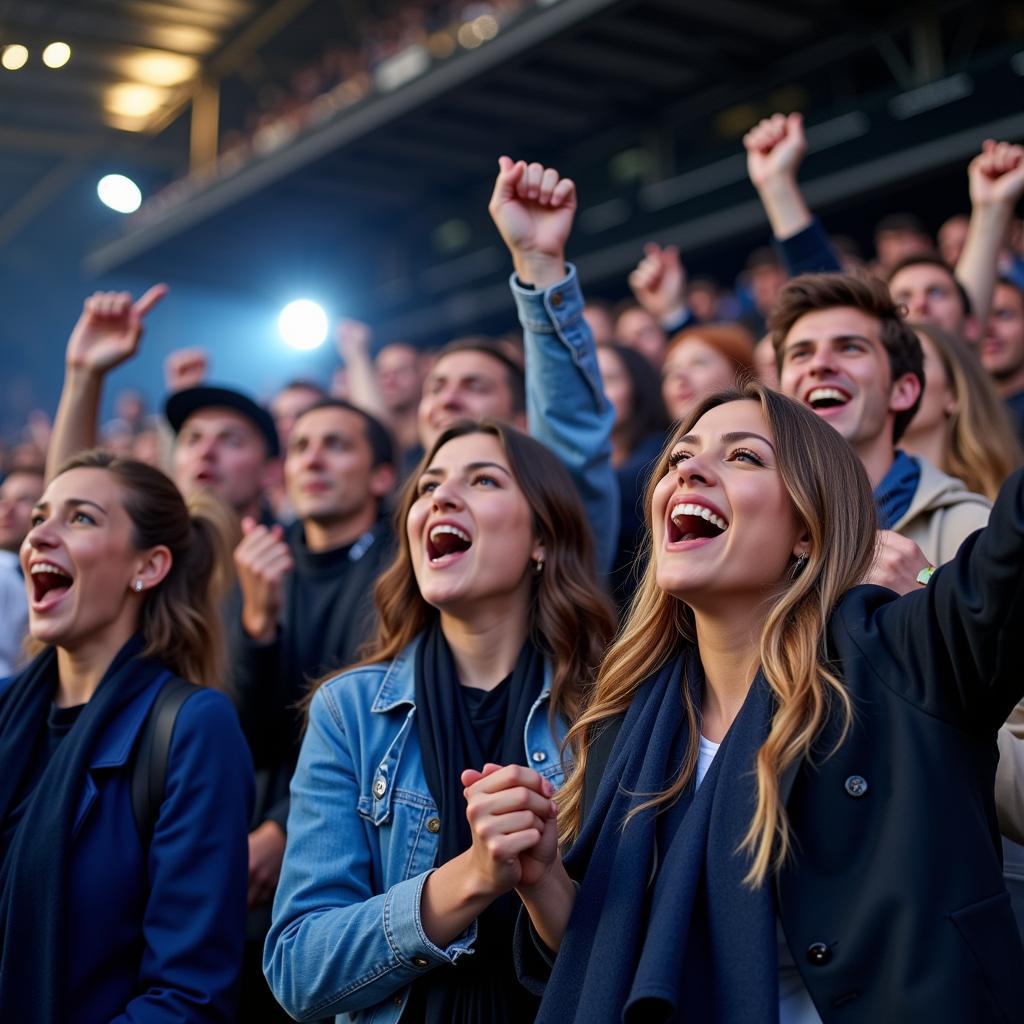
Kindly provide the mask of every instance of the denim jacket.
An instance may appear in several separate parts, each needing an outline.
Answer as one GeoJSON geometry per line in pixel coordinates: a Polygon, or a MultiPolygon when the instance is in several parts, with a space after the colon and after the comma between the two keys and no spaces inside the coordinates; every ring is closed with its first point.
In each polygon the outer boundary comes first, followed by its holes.
{"type": "MultiPolygon", "coordinates": [[[[333,1014],[372,1024],[394,1024],[402,1016],[411,983],[429,969],[472,953],[476,932],[475,922],[446,948],[437,947],[425,934],[420,914],[421,892],[434,866],[439,830],[438,811],[425,779],[416,724],[414,669],[418,637],[393,661],[350,670],[330,680],[316,692],[291,791],[287,849],[273,907],[273,918],[264,953],[264,970],[274,995],[297,1020],[315,1020],[333,1014]]],[[[564,779],[558,747],[566,726],[560,722],[558,737],[549,729],[550,666],[546,668],[543,690],[528,715],[522,760],[559,787],[564,779]]]]}
{"type": "Polygon", "coordinates": [[[527,418],[530,434],[560,457],[572,476],[584,506],[595,542],[596,567],[600,573],[611,569],[619,538],[619,484],[611,460],[611,435],[615,413],[604,393],[593,338],[583,315],[583,299],[574,265],[568,263],[566,279],[543,291],[524,287],[513,274],[510,283],[524,333],[527,418]]]}

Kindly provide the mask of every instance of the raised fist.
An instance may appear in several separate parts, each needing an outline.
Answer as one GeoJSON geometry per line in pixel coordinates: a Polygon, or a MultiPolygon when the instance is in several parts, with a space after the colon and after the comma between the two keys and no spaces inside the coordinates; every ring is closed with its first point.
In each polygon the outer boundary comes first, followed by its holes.
{"type": "Polygon", "coordinates": [[[780,177],[795,178],[807,150],[802,115],[798,113],[785,114],[777,113],[771,117],[761,121],[745,135],[743,140],[747,155],[748,174],[756,189],[760,189],[780,177]]]}
{"type": "Polygon", "coordinates": [[[627,280],[638,303],[662,324],[680,314],[686,307],[686,274],[676,246],[661,247],[652,241],[644,246],[644,256],[627,280]]]}
{"type": "Polygon", "coordinates": [[[164,373],[167,392],[171,394],[183,390],[201,385],[205,379],[208,371],[209,361],[205,351],[198,348],[188,348],[174,351],[164,361],[164,373]]]}
{"type": "Polygon", "coordinates": [[[1024,147],[1004,142],[999,142],[989,139],[984,142],[982,152],[970,162],[968,170],[970,196],[973,205],[1009,204],[1012,208],[1024,190],[1024,147]]]}

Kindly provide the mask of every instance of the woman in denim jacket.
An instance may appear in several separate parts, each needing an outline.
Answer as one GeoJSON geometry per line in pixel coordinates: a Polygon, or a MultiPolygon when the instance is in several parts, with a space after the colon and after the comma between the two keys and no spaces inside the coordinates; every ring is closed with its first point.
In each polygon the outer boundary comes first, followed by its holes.
{"type": "Polygon", "coordinates": [[[500,833],[472,842],[462,787],[508,785],[506,775],[527,764],[545,776],[546,791],[516,825],[543,831],[553,826],[551,795],[563,779],[559,742],[580,706],[614,625],[610,607],[593,577],[592,543],[583,510],[567,472],[546,447],[505,425],[458,424],[443,433],[406,486],[398,513],[401,550],[377,587],[380,628],[365,662],[321,685],[311,700],[308,729],[293,782],[287,848],[263,964],[271,987],[287,1011],[302,1021],[341,1013],[359,1021],[517,1022],[530,1019],[536,1005],[515,980],[510,951],[516,901],[512,895],[494,902],[494,864],[515,856],[500,833]]]}

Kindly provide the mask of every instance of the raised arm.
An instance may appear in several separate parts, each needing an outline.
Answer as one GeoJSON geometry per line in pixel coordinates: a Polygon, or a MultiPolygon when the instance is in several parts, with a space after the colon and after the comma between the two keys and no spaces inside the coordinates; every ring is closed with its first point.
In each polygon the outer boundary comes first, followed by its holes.
{"type": "Polygon", "coordinates": [[[393,426],[391,413],[384,401],[370,353],[371,332],[369,326],[356,320],[344,319],[338,323],[335,336],[337,351],[343,361],[347,376],[348,396],[351,402],[378,419],[389,427],[393,426]]]}
{"type": "Polygon", "coordinates": [[[749,177],[757,192],[767,215],[773,234],[791,273],[840,271],[841,267],[822,228],[809,209],[797,182],[797,173],[806,153],[807,146],[802,117],[799,113],[784,114],[778,113],[758,123],[744,138],[749,177]]]}
{"type": "Polygon", "coordinates": [[[640,306],[653,316],[667,333],[671,334],[688,326],[694,318],[687,305],[686,296],[686,271],[681,260],[678,247],[673,245],[663,247],[652,241],[644,245],[644,255],[628,279],[629,287],[640,306]]]}
{"type": "Polygon", "coordinates": [[[49,480],[67,459],[81,451],[95,446],[97,438],[97,422],[104,379],[110,371],[134,355],[143,331],[144,318],[168,292],[167,285],[154,285],[135,303],[129,293],[96,293],[86,299],[82,313],[71,334],[66,350],[65,375],[47,458],[46,475],[49,480]]]}
{"type": "Polygon", "coordinates": [[[577,207],[575,184],[551,168],[503,157],[488,210],[511,254],[515,271],[511,284],[524,332],[528,429],[532,435],[559,456],[572,476],[585,507],[594,536],[599,569],[606,570],[611,566],[618,538],[619,502],[617,480],[611,462],[611,433],[615,413],[603,392],[592,335],[582,315],[583,301],[574,268],[565,262],[565,248],[577,207]]]}
{"type": "Polygon", "coordinates": [[[979,337],[983,334],[990,310],[998,269],[999,252],[1006,241],[1015,206],[1024,188],[1024,147],[990,139],[985,141],[982,151],[969,165],[968,174],[972,211],[964,247],[955,270],[955,275],[967,292],[970,299],[979,337]]]}

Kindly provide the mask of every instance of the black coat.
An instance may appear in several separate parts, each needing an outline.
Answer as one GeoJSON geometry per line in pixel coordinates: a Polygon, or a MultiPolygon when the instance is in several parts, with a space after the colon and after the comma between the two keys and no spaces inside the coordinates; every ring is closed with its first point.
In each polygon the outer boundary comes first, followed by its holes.
{"type": "MultiPolygon", "coordinates": [[[[836,607],[828,631],[828,654],[854,703],[852,730],[836,753],[828,755],[836,740],[835,715],[821,737],[816,758],[796,763],[781,781],[796,851],[777,879],[777,908],[791,951],[824,1024],[1015,1022],[1024,1020],[1024,953],[1002,878],[1000,845],[993,798],[997,730],[1024,692],[1024,472],[1019,470],[1004,487],[987,528],[968,538],[954,561],[936,572],[927,588],[902,598],[875,586],[856,587],[836,607]]],[[[599,739],[588,762],[584,800],[593,793],[612,746],[610,733],[599,739]]]]}

